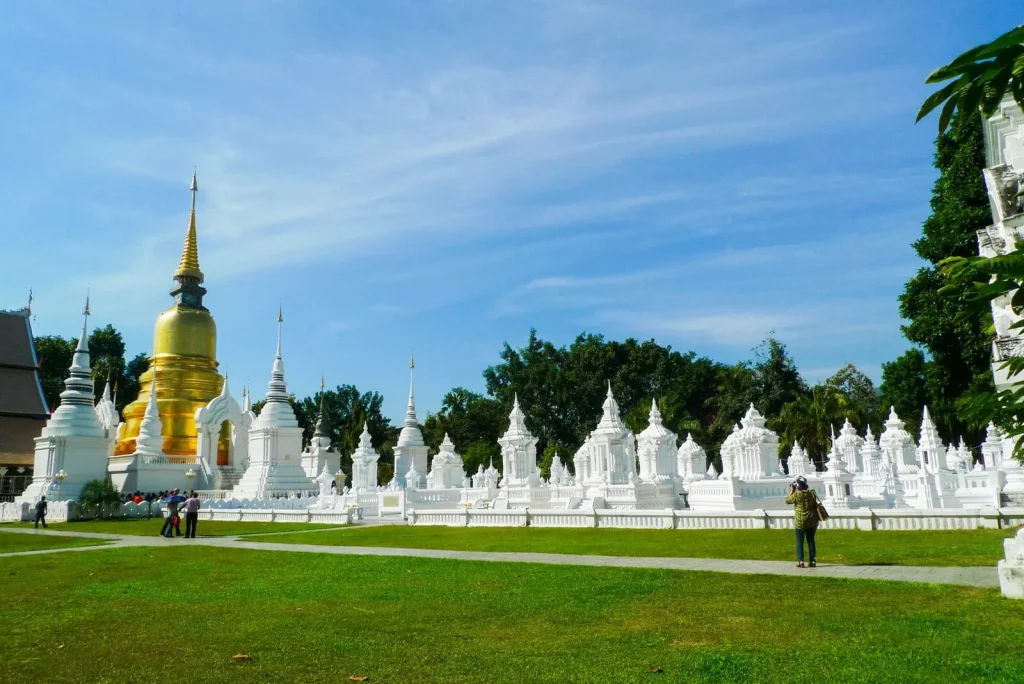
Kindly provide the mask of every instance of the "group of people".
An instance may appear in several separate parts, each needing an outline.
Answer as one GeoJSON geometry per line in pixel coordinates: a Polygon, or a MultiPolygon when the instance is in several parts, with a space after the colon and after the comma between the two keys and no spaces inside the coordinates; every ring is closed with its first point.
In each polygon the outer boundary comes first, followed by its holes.
{"type": "Polygon", "coordinates": [[[161,501],[171,494],[171,491],[151,492],[143,493],[139,491],[122,495],[122,503],[153,503],[161,501]]]}
{"type": "Polygon", "coordinates": [[[173,489],[161,500],[165,505],[167,513],[159,535],[169,538],[173,536],[182,536],[180,528],[181,513],[185,516],[186,529],[184,536],[188,538],[195,538],[199,511],[201,507],[201,503],[197,493],[193,490],[187,498],[176,489],[173,489]]]}

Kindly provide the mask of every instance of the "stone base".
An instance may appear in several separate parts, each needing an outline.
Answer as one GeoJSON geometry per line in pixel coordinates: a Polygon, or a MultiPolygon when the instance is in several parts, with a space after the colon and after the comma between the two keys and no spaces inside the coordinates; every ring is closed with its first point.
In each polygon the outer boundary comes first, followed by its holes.
{"type": "Polygon", "coordinates": [[[208,485],[200,480],[201,468],[194,462],[171,463],[165,462],[147,463],[134,456],[111,458],[108,466],[108,472],[115,488],[122,493],[140,492],[157,492],[178,489],[184,490],[206,488],[208,485]],[[191,469],[197,473],[197,477],[190,482],[185,473],[191,469]]]}
{"type": "Polygon", "coordinates": [[[1020,529],[1015,538],[1004,540],[1005,560],[999,561],[998,566],[998,572],[1002,594],[1009,598],[1024,600],[1024,529],[1020,529]]]}

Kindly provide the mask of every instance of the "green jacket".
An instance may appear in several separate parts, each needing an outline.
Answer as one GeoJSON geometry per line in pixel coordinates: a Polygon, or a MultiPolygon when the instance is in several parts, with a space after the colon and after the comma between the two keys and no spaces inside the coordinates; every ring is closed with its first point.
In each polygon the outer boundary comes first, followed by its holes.
{"type": "Polygon", "coordinates": [[[786,501],[787,504],[795,505],[795,516],[794,525],[795,529],[815,529],[819,523],[819,519],[817,513],[817,507],[818,499],[813,489],[803,490],[804,491],[797,490],[788,495],[786,501]]]}

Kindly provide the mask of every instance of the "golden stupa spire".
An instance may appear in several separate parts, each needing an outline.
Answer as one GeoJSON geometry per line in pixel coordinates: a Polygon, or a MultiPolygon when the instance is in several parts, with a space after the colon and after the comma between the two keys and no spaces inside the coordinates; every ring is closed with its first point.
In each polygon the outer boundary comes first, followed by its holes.
{"type": "Polygon", "coordinates": [[[204,277],[199,266],[196,227],[196,217],[195,213],[196,195],[198,189],[196,172],[194,171],[191,183],[192,201],[189,225],[181,258],[179,265],[174,275],[176,278],[181,277],[193,278],[202,283],[204,277]]]}

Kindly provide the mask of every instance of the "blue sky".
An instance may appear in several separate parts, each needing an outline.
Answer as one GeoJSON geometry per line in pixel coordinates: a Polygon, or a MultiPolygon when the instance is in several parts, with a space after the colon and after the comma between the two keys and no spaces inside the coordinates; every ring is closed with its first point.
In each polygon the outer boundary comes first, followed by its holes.
{"type": "Polygon", "coordinates": [[[0,227],[0,308],[19,308],[33,287],[36,334],[74,334],[87,287],[97,324],[111,323],[124,333],[130,353],[150,352],[153,320],[171,301],[167,294],[187,224],[189,175],[198,166],[200,259],[219,331],[218,356],[236,391],[247,380],[261,397],[272,365],[278,302],[283,303],[289,388],[300,396],[315,392],[320,378],[384,392],[388,415],[402,419],[409,352],[416,351],[418,406],[432,411],[452,385],[483,391],[482,368],[495,362],[503,341],[522,345],[530,327],[559,344],[585,330],[616,338],[649,338],[728,362],[750,357],[750,349],[771,330],[787,344],[807,378],[818,381],[850,361],[878,380],[881,364],[904,351],[896,298],[919,264],[910,246],[928,213],[935,120],[913,125],[930,69],[1012,27],[1012,16],[978,12],[978,2],[559,1],[409,0],[98,3],[35,2],[8,5],[0,26],[0,227]]]}

